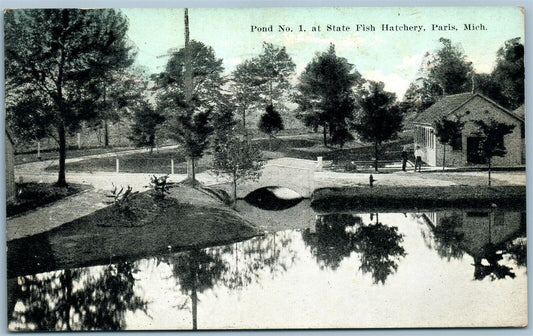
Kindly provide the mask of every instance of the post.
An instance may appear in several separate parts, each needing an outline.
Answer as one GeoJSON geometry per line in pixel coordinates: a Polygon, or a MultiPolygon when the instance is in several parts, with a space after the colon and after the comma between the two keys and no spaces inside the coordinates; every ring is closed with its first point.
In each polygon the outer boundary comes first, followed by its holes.
{"type": "Polygon", "coordinates": [[[323,158],[324,157],[321,156],[317,157],[317,171],[320,172],[322,171],[323,167],[323,158]]]}
{"type": "Polygon", "coordinates": [[[171,159],[171,173],[173,176],[174,172],[174,159],[171,159]]]}
{"type": "Polygon", "coordinates": [[[37,157],[40,161],[41,158],[40,149],[40,141],[37,141],[37,157]]]}
{"type": "Polygon", "coordinates": [[[119,159],[117,156],[116,161],[116,173],[119,173],[119,159]]]}
{"type": "Polygon", "coordinates": [[[77,143],[78,149],[81,149],[81,133],[79,132],[77,132],[77,143]]]}

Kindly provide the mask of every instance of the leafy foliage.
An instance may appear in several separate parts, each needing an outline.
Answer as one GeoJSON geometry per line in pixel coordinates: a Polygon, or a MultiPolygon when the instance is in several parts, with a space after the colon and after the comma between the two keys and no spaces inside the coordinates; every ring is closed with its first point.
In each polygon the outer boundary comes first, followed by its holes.
{"type": "MultiPolygon", "coordinates": [[[[435,129],[435,133],[440,142],[445,145],[449,145],[453,147],[453,148],[457,147],[457,143],[462,140],[462,130],[465,124],[460,119],[454,120],[448,119],[445,115],[442,118],[436,121],[435,129]]],[[[445,146],[443,146],[443,169],[445,166],[445,146]]]]}
{"type": "Polygon", "coordinates": [[[258,127],[260,131],[267,134],[271,137],[275,135],[278,132],[284,129],[283,121],[279,112],[274,109],[273,105],[268,105],[264,114],[262,115],[258,124],[258,127]]]}
{"type": "Polygon", "coordinates": [[[233,199],[236,200],[237,181],[249,179],[256,179],[260,176],[262,165],[262,155],[260,150],[249,140],[236,137],[231,137],[224,143],[217,147],[214,156],[213,167],[216,172],[228,174],[232,177],[233,193],[233,199]]]}
{"type": "Polygon", "coordinates": [[[384,91],[384,84],[381,82],[374,82],[370,81],[367,89],[361,90],[358,102],[358,108],[355,114],[355,119],[351,126],[364,141],[370,141],[374,143],[375,165],[375,170],[378,171],[378,150],[380,145],[385,141],[395,138],[402,127],[403,115],[396,104],[396,97],[394,93],[384,91]]]}
{"type": "Polygon", "coordinates": [[[112,184],[113,188],[110,194],[106,195],[107,197],[113,199],[107,203],[112,203],[115,207],[117,207],[120,212],[126,216],[133,216],[133,210],[131,204],[134,195],[138,194],[138,191],[134,192],[131,186],[127,186],[126,191],[122,185],[120,189],[114,184],[112,184]]]}
{"type": "Polygon", "coordinates": [[[8,123],[15,126],[14,130],[19,130],[32,122],[40,122],[22,134],[38,138],[48,134],[53,136],[59,141],[60,157],[58,184],[65,185],[66,131],[73,131],[79,127],[81,121],[95,118],[99,100],[103,93],[99,83],[104,73],[122,70],[133,62],[133,53],[126,36],[128,26],[126,18],[118,11],[105,9],[86,10],[78,9],[20,9],[7,11],[5,15],[5,59],[6,81],[6,104],[8,123]],[[14,114],[28,114],[14,118],[14,114]]]}
{"type": "Polygon", "coordinates": [[[137,147],[148,146],[151,150],[155,145],[155,141],[157,128],[165,121],[165,118],[160,114],[148,103],[143,101],[134,108],[133,121],[134,122],[131,129],[131,134],[129,138],[134,142],[137,147]]]}
{"type": "Polygon", "coordinates": [[[168,192],[168,188],[167,181],[169,177],[168,175],[165,175],[157,177],[156,175],[152,175],[150,178],[150,187],[154,190],[157,197],[163,199],[168,192]]]}
{"type": "Polygon", "coordinates": [[[488,164],[489,182],[488,180],[489,187],[491,184],[491,161],[494,156],[504,157],[507,151],[505,147],[504,138],[505,135],[512,133],[515,125],[510,125],[498,122],[492,119],[487,123],[482,120],[475,121],[475,124],[479,127],[479,131],[483,137],[480,144],[480,148],[479,148],[481,156],[485,158],[488,164]]]}
{"type": "Polygon", "coordinates": [[[315,130],[322,126],[324,130],[324,145],[327,145],[326,131],[329,127],[330,136],[334,135],[335,131],[346,129],[347,121],[351,118],[354,107],[354,99],[352,93],[352,88],[359,83],[361,76],[345,58],[337,57],[333,43],[326,52],[318,53],[306,67],[300,76],[297,91],[293,98],[298,105],[298,115],[307,126],[315,130]]]}

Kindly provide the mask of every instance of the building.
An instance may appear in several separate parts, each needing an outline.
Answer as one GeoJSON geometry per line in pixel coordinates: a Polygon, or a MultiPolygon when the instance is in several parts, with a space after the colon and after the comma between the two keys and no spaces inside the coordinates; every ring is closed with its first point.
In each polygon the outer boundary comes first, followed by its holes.
{"type": "Polygon", "coordinates": [[[12,135],[6,125],[5,134],[5,163],[6,185],[6,201],[14,199],[16,195],[16,188],[14,170],[14,139],[12,135]]]}
{"type": "Polygon", "coordinates": [[[441,166],[443,161],[443,145],[435,135],[435,123],[444,116],[453,119],[460,118],[465,124],[463,128],[461,139],[452,146],[446,144],[446,166],[466,166],[486,163],[484,158],[480,155],[478,150],[481,138],[478,133],[479,129],[473,121],[480,120],[487,122],[491,119],[502,123],[516,125],[512,132],[504,137],[503,142],[507,152],[504,157],[494,157],[491,163],[495,166],[515,166],[523,163],[522,155],[524,144],[524,119],[496,103],[490,99],[478,93],[464,93],[444,96],[414,119],[414,146],[420,146],[423,152],[422,161],[431,166],[441,166]]]}

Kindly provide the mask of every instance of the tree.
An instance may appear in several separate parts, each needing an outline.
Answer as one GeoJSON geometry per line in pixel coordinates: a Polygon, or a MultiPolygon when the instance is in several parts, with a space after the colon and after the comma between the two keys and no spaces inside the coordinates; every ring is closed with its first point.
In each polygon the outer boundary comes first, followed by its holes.
{"type": "Polygon", "coordinates": [[[479,92],[492,99],[504,107],[513,110],[524,104],[525,95],[524,88],[524,78],[525,74],[524,61],[524,46],[520,42],[520,38],[515,38],[506,41],[503,47],[498,50],[495,68],[490,74],[476,74],[475,79],[475,91],[479,92]]]}
{"type": "Polygon", "coordinates": [[[437,120],[435,127],[435,133],[440,142],[443,144],[443,170],[445,169],[446,163],[446,145],[451,145],[449,146],[456,147],[457,142],[462,140],[462,129],[464,126],[464,122],[461,122],[460,119],[454,120],[448,119],[445,115],[441,119],[437,120]]]}
{"type": "Polygon", "coordinates": [[[236,66],[236,67],[232,74],[231,90],[232,90],[234,101],[237,108],[240,112],[242,117],[242,126],[243,132],[246,136],[246,116],[254,107],[257,103],[257,99],[259,94],[259,83],[257,82],[259,70],[256,63],[251,60],[245,60],[244,62],[236,66]]]}
{"type": "Polygon", "coordinates": [[[76,130],[80,125],[80,121],[94,118],[98,100],[102,95],[102,90],[98,84],[99,76],[103,73],[111,71],[119,71],[133,62],[133,54],[126,36],[128,25],[127,20],[121,13],[114,10],[50,9],[22,9],[7,11],[5,15],[5,61],[7,108],[11,115],[15,113],[29,114],[28,118],[15,118],[11,120],[39,120],[44,123],[38,127],[41,131],[33,133],[40,135],[45,133],[53,136],[59,142],[59,169],[57,185],[66,186],[65,170],[66,148],[66,132],[76,130]],[[22,109],[29,104],[39,108],[33,110],[22,109]]]}
{"type": "Polygon", "coordinates": [[[480,143],[480,154],[486,159],[488,166],[488,185],[491,186],[491,161],[494,156],[502,157],[506,154],[506,150],[504,142],[504,136],[511,133],[516,125],[510,125],[498,122],[492,119],[487,123],[481,120],[474,121],[478,127],[480,132],[483,137],[480,143]]]}
{"type": "Polygon", "coordinates": [[[471,91],[472,85],[473,68],[471,63],[466,58],[466,56],[458,46],[453,45],[451,40],[444,38],[440,38],[439,43],[441,44],[440,48],[433,52],[427,52],[420,67],[419,71],[420,77],[411,83],[404,97],[404,101],[410,105],[407,109],[418,113],[424,110],[433,104],[439,96],[461,93],[471,91]]]}
{"type": "Polygon", "coordinates": [[[269,138],[269,150],[272,150],[272,139],[276,133],[284,129],[283,121],[280,114],[274,109],[273,105],[267,105],[265,113],[261,117],[258,124],[258,127],[261,132],[268,134],[269,138]]]}
{"type": "Polygon", "coordinates": [[[457,46],[452,45],[451,40],[442,37],[438,40],[443,46],[435,52],[427,54],[424,63],[426,68],[427,78],[431,83],[436,84],[442,89],[442,93],[446,95],[468,92],[471,88],[471,76],[473,72],[472,62],[467,61],[466,56],[457,46]]]}
{"type": "Polygon", "coordinates": [[[300,76],[297,86],[297,92],[294,96],[294,100],[298,105],[298,115],[304,122],[308,126],[316,130],[319,126],[323,127],[323,140],[325,147],[327,144],[327,132],[329,128],[330,136],[334,135],[335,130],[341,130],[346,127],[347,121],[352,115],[354,107],[354,101],[352,93],[352,89],[355,84],[359,83],[361,76],[345,58],[339,57],[336,54],[334,45],[332,43],[327,51],[317,54],[307,66],[300,76]]]}
{"type": "Polygon", "coordinates": [[[215,152],[214,155],[213,167],[216,172],[221,173],[229,174],[232,180],[233,200],[237,201],[237,182],[248,179],[255,179],[260,176],[262,165],[262,156],[260,151],[249,139],[236,137],[230,137],[225,143],[220,145],[215,152]]]}
{"type": "Polygon", "coordinates": [[[166,117],[166,128],[169,137],[175,140],[182,145],[192,167],[190,175],[193,184],[196,183],[195,176],[195,160],[201,157],[209,144],[209,138],[213,130],[211,122],[212,113],[219,108],[219,103],[227,100],[221,93],[224,82],[222,75],[223,68],[221,59],[217,59],[212,48],[207,46],[200,42],[192,40],[186,47],[180,49],[172,54],[166,66],[166,70],[156,77],[158,108],[162,110],[166,117]]]}
{"type": "Polygon", "coordinates": [[[155,139],[157,127],[164,122],[165,118],[159,113],[147,102],[142,101],[139,105],[134,108],[133,121],[134,122],[132,126],[130,140],[132,140],[137,147],[149,146],[151,154],[155,143],[155,139]]]}
{"type": "Polygon", "coordinates": [[[395,138],[402,127],[403,115],[396,104],[396,97],[394,93],[384,91],[384,83],[370,81],[368,87],[360,92],[360,97],[358,101],[358,109],[356,110],[355,117],[352,127],[363,140],[373,142],[374,146],[374,157],[375,161],[374,165],[375,171],[378,171],[378,163],[379,147],[385,141],[395,138]]]}

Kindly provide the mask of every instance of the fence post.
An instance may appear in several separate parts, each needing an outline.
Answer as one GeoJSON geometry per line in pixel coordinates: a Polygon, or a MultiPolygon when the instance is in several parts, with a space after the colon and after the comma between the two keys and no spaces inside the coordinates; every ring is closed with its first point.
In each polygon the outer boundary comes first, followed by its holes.
{"type": "Polygon", "coordinates": [[[317,171],[320,172],[322,171],[323,167],[323,158],[324,157],[321,156],[317,157],[317,171]]]}
{"type": "Polygon", "coordinates": [[[119,173],[119,159],[117,156],[116,161],[116,173],[119,173]]]}
{"type": "Polygon", "coordinates": [[[40,161],[41,158],[40,149],[40,141],[37,141],[37,157],[40,161]]]}
{"type": "Polygon", "coordinates": [[[174,159],[171,159],[171,173],[173,176],[174,172],[174,159]]]}

